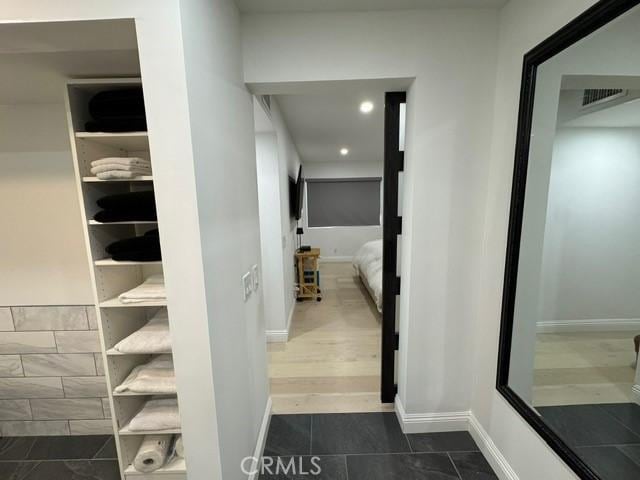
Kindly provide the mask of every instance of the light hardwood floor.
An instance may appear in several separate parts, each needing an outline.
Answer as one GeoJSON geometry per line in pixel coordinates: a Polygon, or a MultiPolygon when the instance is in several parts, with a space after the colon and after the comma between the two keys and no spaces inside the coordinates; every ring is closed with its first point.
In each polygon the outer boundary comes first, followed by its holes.
{"type": "Polygon", "coordinates": [[[394,406],[381,404],[379,399],[380,379],[380,353],[381,331],[380,316],[350,263],[322,263],[320,267],[321,287],[324,299],[320,302],[308,301],[296,303],[288,343],[268,343],[269,371],[274,413],[324,413],[392,411],[394,406]]]}
{"type": "Polygon", "coordinates": [[[542,406],[611,403],[627,402],[632,401],[631,391],[635,376],[633,340],[635,332],[586,332],[582,333],[552,333],[538,334],[536,348],[533,401],[535,406],[542,406]]]}

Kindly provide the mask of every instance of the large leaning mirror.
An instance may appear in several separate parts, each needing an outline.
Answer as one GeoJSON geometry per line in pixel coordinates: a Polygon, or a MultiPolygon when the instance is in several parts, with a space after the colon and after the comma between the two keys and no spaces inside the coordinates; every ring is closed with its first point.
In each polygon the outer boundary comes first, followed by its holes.
{"type": "Polygon", "coordinates": [[[606,0],[599,3],[525,56],[507,253],[500,352],[497,387],[502,394],[582,479],[640,480],[640,367],[637,360],[640,341],[640,8],[639,1],[606,0]]]}

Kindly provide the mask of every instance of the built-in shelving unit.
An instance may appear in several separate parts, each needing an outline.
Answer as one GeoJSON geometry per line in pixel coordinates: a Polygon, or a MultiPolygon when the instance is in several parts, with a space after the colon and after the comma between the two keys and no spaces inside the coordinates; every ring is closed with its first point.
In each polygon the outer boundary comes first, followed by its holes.
{"type": "Polygon", "coordinates": [[[140,79],[78,79],[68,83],[67,110],[70,136],[85,236],[94,287],[94,294],[114,431],[122,478],[174,480],[186,480],[186,467],[184,459],[176,457],[166,465],[152,473],[142,473],[135,470],[132,463],[145,434],[179,434],[180,430],[153,432],[131,431],[127,425],[151,395],[136,393],[113,393],[116,386],[120,385],[134,367],[150,360],[152,354],[123,354],[112,349],[118,342],[143,326],[158,309],[167,305],[166,300],[124,304],[119,301],[118,295],[140,284],[148,276],[163,271],[162,262],[115,261],[106,254],[105,247],[113,241],[142,234],[153,228],[161,228],[156,221],[134,221],[103,223],[95,221],[93,217],[98,210],[96,200],[106,195],[153,189],[153,176],[146,176],[129,179],[103,180],[91,175],[90,161],[109,156],[134,156],[151,160],[147,132],[105,133],[85,132],[84,125],[88,119],[88,101],[96,93],[103,90],[140,85],[140,79]]]}

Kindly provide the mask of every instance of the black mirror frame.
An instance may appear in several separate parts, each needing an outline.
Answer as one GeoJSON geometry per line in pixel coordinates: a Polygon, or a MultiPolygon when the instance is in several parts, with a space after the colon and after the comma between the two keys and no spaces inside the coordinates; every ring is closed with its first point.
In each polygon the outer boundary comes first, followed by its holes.
{"type": "Polygon", "coordinates": [[[518,266],[529,152],[537,68],[544,62],[589,35],[639,4],[640,0],[601,0],[550,37],[535,47],[524,56],[521,87],[516,142],[515,162],[513,175],[503,290],[496,387],[500,393],[508,402],[549,445],[558,456],[583,480],[602,480],[542,419],[531,407],[524,402],[508,384],[518,266]]]}

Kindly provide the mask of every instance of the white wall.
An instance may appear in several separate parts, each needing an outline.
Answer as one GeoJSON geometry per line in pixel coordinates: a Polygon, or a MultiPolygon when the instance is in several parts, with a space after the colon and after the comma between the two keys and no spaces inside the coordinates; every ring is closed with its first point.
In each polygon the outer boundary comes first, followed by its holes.
{"type": "Polygon", "coordinates": [[[474,415],[521,480],[536,480],[544,477],[556,480],[577,478],[570,470],[495,390],[498,342],[510,194],[523,55],[529,50],[594,3],[594,0],[572,0],[560,2],[545,0],[534,2],[526,0],[512,0],[500,13],[499,57],[495,90],[499,93],[495,98],[490,171],[484,216],[485,224],[479,268],[475,271],[474,288],[472,292],[476,312],[472,334],[475,339],[474,354],[471,361],[474,366],[472,409],[474,415]]]}
{"type": "MultiPolygon", "coordinates": [[[[327,260],[335,259],[348,261],[365,242],[382,238],[382,226],[337,227],[325,228],[308,228],[308,221],[306,203],[308,199],[306,190],[302,223],[305,233],[302,240],[304,244],[321,249],[322,259],[327,260]]],[[[304,174],[307,179],[323,178],[383,177],[383,164],[378,162],[356,162],[347,160],[342,162],[312,162],[304,163],[304,174]]],[[[382,202],[382,187],[381,189],[381,204],[382,202]]]]}
{"type": "Polygon", "coordinates": [[[242,300],[240,275],[259,260],[259,249],[253,126],[250,97],[242,83],[238,13],[232,1],[167,0],[160,3],[154,0],[95,2],[72,0],[56,4],[43,0],[26,0],[19,2],[5,2],[0,13],[0,23],[9,22],[135,18],[149,127],[159,221],[161,225],[173,225],[160,231],[183,433],[189,478],[235,479],[244,477],[238,468],[240,458],[253,453],[267,399],[265,343],[261,316],[260,293],[245,304],[242,300]],[[245,190],[250,193],[236,204],[229,204],[228,199],[245,190]]]}
{"type": "MultiPolygon", "coordinates": [[[[281,112],[276,98],[271,96],[271,119],[277,138],[278,148],[280,190],[280,203],[282,227],[282,234],[283,261],[285,284],[284,292],[285,300],[285,309],[287,313],[286,322],[290,320],[295,304],[295,294],[294,285],[297,281],[295,277],[294,256],[296,245],[296,220],[290,215],[289,192],[289,177],[296,178],[300,164],[300,158],[281,112]]],[[[286,323],[286,329],[290,326],[286,323]]]]}
{"type": "MultiPolygon", "coordinates": [[[[94,303],[84,240],[63,103],[53,104],[0,105],[0,163],[2,170],[0,177],[0,223],[3,227],[0,253],[0,305],[10,306],[23,305],[88,305],[94,303]]],[[[60,90],[60,103],[64,99],[60,90]]]]}
{"type": "MultiPolygon", "coordinates": [[[[285,298],[285,276],[283,258],[282,226],[280,206],[280,178],[278,148],[278,142],[275,132],[256,133],[256,155],[258,190],[262,272],[263,300],[267,338],[280,335],[286,338],[287,322],[287,314],[285,298]]],[[[257,114],[261,114],[267,116],[258,110],[257,114]]]]}
{"type": "Polygon", "coordinates": [[[640,223],[634,221],[640,217],[640,192],[637,187],[640,182],[640,128],[560,128],[555,138],[544,241],[541,300],[541,321],[561,321],[567,324],[592,320],[640,319],[640,299],[637,294],[637,286],[640,282],[640,223]]]}
{"type": "Polygon", "coordinates": [[[472,350],[473,313],[469,295],[472,284],[471,270],[476,246],[480,244],[485,171],[489,156],[491,116],[495,78],[497,15],[495,11],[458,9],[400,12],[249,15],[243,17],[245,80],[249,83],[416,77],[408,93],[407,139],[405,165],[402,282],[400,316],[399,397],[409,413],[467,411],[470,405],[472,374],[466,353],[472,350]]]}

